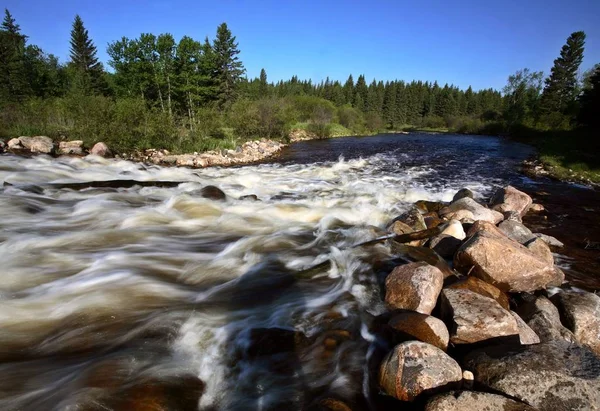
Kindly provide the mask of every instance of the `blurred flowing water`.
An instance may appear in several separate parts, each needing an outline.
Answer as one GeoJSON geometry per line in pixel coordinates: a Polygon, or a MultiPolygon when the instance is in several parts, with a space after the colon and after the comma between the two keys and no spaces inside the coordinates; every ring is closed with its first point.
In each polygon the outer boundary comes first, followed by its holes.
{"type": "MultiPolygon", "coordinates": [[[[0,198],[0,410],[152,410],[223,409],[228,410],[309,409],[322,397],[341,399],[359,409],[377,408],[371,399],[376,392],[371,376],[372,356],[378,342],[372,332],[374,318],[384,312],[380,285],[388,262],[396,256],[385,244],[359,249],[350,246],[376,237],[390,220],[418,200],[449,201],[457,190],[467,186],[482,200],[500,185],[513,184],[531,193],[577,189],[596,200],[598,192],[565,184],[531,180],[518,173],[518,164],[533,153],[529,147],[497,138],[416,134],[322,140],[294,144],[275,162],[247,167],[202,169],[166,168],[98,158],[0,157],[0,178],[4,183],[0,198]],[[198,192],[206,185],[216,185],[228,195],[226,202],[202,198],[198,192]],[[69,185],[69,183],[112,181],[106,184],[69,185]],[[294,274],[314,265],[318,267],[301,276],[294,274]],[[239,199],[254,193],[260,200],[239,199]]],[[[569,218],[533,221],[540,230],[565,229],[569,218]]],[[[592,276],[573,271],[583,287],[598,284],[592,276]]],[[[563,256],[571,269],[574,262],[563,256]]]]}

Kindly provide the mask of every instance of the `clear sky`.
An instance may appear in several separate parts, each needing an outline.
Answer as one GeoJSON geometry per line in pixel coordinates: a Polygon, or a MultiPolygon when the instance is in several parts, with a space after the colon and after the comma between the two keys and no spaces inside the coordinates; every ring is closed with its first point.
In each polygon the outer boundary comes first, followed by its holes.
{"type": "Polygon", "coordinates": [[[66,61],[68,55],[70,27],[75,14],[80,14],[98,49],[100,59],[107,63],[106,44],[123,36],[134,38],[144,31],[156,34],[171,32],[177,40],[185,34],[202,41],[206,35],[213,39],[218,24],[226,21],[238,41],[248,77],[257,77],[262,67],[266,69],[269,81],[289,78],[294,75],[319,81],[327,77],[343,81],[350,75],[365,74],[367,79],[437,80],[441,84],[452,83],[461,87],[488,88],[502,88],[509,74],[526,67],[548,73],[568,35],[574,31],[583,30],[588,34],[583,71],[600,62],[600,0],[413,0],[371,0],[367,1],[287,0],[250,1],[246,0],[189,0],[173,2],[162,0],[1,0],[0,6],[8,8],[32,43],[66,61]]]}

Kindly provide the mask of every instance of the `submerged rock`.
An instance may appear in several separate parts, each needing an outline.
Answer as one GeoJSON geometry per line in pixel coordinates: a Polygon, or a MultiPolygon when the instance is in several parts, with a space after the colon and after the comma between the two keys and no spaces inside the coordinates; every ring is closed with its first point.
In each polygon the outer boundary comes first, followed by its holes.
{"type": "Polygon", "coordinates": [[[447,350],[449,339],[449,333],[444,323],[439,319],[429,315],[408,311],[394,315],[390,320],[388,324],[392,329],[421,341],[432,345],[444,351],[447,350]]]}
{"type": "Polygon", "coordinates": [[[462,380],[462,371],[457,362],[441,350],[429,344],[416,341],[410,341],[398,345],[387,355],[380,366],[379,375],[379,383],[384,392],[400,400],[411,401],[421,394],[434,392],[439,389],[451,386],[462,380]]]}
{"type": "Polygon", "coordinates": [[[487,208],[481,205],[471,198],[466,197],[452,203],[447,207],[443,208],[439,213],[443,218],[450,219],[463,220],[466,218],[470,219],[474,221],[483,220],[496,224],[503,220],[503,215],[499,212],[487,208]]]}
{"type": "Polygon", "coordinates": [[[502,393],[531,405],[542,411],[596,410],[600,408],[600,359],[586,348],[564,342],[548,342],[544,343],[514,347],[497,347],[483,349],[472,352],[465,358],[464,367],[473,372],[476,382],[489,389],[502,393]]]}
{"type": "Polygon", "coordinates": [[[210,185],[203,187],[200,191],[200,195],[205,198],[218,201],[222,201],[226,200],[226,196],[224,192],[217,187],[215,186],[210,185]]]}
{"type": "Polygon", "coordinates": [[[502,212],[511,211],[517,211],[521,216],[525,215],[529,208],[533,202],[531,197],[525,193],[518,190],[511,186],[507,186],[496,191],[490,201],[490,204],[494,210],[502,212]]]}
{"type": "Polygon", "coordinates": [[[54,143],[49,137],[44,136],[40,136],[30,137],[23,136],[18,138],[23,148],[27,149],[33,153],[38,153],[49,154],[53,153],[55,148],[54,143]]]}
{"type": "Polygon", "coordinates": [[[448,325],[450,333],[450,341],[455,344],[470,344],[502,337],[517,336],[519,332],[516,321],[512,315],[494,300],[471,291],[463,289],[444,289],[441,294],[441,309],[442,317],[448,325]]]}
{"type": "Polygon", "coordinates": [[[492,411],[536,411],[536,409],[526,404],[508,398],[500,395],[482,392],[464,391],[456,391],[437,395],[428,402],[424,411],[464,411],[468,410],[473,411],[479,410],[492,411]]]}
{"type": "Polygon", "coordinates": [[[455,202],[461,199],[465,198],[469,198],[473,199],[474,195],[472,191],[466,188],[463,188],[458,191],[454,196],[452,202],[455,202]]]}
{"type": "Polygon", "coordinates": [[[600,297],[595,294],[587,292],[570,292],[560,292],[554,295],[551,300],[556,306],[559,312],[563,324],[572,331],[576,339],[579,343],[588,347],[600,357],[600,297]]]}
{"type": "Polygon", "coordinates": [[[443,284],[444,275],[438,268],[423,262],[415,262],[395,267],[387,277],[385,283],[386,292],[385,299],[387,306],[393,309],[406,309],[430,315],[436,304],[438,296],[442,288],[443,284]]]}

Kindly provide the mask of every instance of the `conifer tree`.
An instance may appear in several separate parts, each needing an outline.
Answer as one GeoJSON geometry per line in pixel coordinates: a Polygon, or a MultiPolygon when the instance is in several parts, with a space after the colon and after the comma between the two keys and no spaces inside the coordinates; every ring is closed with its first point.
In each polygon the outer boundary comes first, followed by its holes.
{"type": "Polygon", "coordinates": [[[268,94],[268,89],[267,76],[266,72],[264,68],[262,68],[260,73],[259,82],[259,97],[263,98],[264,96],[265,98],[268,94]]]}
{"type": "Polygon", "coordinates": [[[20,31],[20,27],[7,9],[5,9],[5,17],[0,28],[0,93],[3,99],[10,100],[19,100],[30,94],[31,90],[25,74],[25,52],[26,36],[22,35],[20,31]]]}
{"type": "Polygon", "coordinates": [[[361,111],[365,111],[368,92],[368,87],[366,83],[364,75],[359,75],[358,79],[354,88],[354,97],[353,106],[361,111]]]}
{"type": "Polygon", "coordinates": [[[76,15],[72,26],[70,44],[70,61],[69,65],[72,71],[73,81],[74,86],[86,94],[91,93],[101,94],[105,92],[106,86],[104,82],[104,72],[102,64],[98,61],[96,48],[89,36],[88,30],[84,26],[83,22],[80,16],[76,15]]]}
{"type": "Polygon", "coordinates": [[[229,105],[233,102],[236,96],[236,87],[245,71],[244,67],[238,56],[240,52],[235,37],[228,28],[226,23],[222,23],[217,30],[217,36],[213,43],[213,47],[216,70],[216,78],[219,90],[219,102],[222,107],[229,105]]]}
{"type": "Polygon", "coordinates": [[[596,65],[595,69],[590,76],[588,86],[584,90],[580,98],[580,110],[578,118],[579,123],[590,128],[595,131],[600,131],[600,65],[596,65]]]}
{"type": "Polygon", "coordinates": [[[354,99],[354,83],[353,76],[350,74],[348,78],[344,84],[343,89],[345,97],[345,104],[352,104],[354,99]]]}

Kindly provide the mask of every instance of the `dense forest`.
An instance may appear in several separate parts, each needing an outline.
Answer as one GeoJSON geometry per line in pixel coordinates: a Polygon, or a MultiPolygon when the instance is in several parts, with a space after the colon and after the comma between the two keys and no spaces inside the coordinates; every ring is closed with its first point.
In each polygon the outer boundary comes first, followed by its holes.
{"type": "Polygon", "coordinates": [[[236,38],[225,23],[218,26],[214,39],[197,40],[187,36],[177,40],[169,33],[157,34],[143,33],[132,39],[124,37],[108,44],[109,70],[98,60],[96,47],[81,18],[76,16],[72,25],[69,62],[64,63],[29,42],[10,12],[6,10],[0,33],[0,135],[4,137],[23,135],[48,135],[56,138],[81,139],[89,143],[102,140],[120,150],[163,148],[183,152],[234,146],[244,139],[260,137],[288,139],[292,130],[303,130],[317,137],[360,134],[411,129],[448,129],[458,133],[517,134],[523,130],[538,132],[598,129],[600,116],[600,64],[579,78],[579,68],[583,58],[585,35],[582,31],[571,34],[555,62],[550,75],[524,69],[510,76],[503,91],[462,89],[455,86],[426,81],[368,81],[364,75],[350,76],[343,82],[327,79],[319,83],[293,77],[288,81],[269,82],[265,68],[255,79],[247,79],[236,38]]]}

